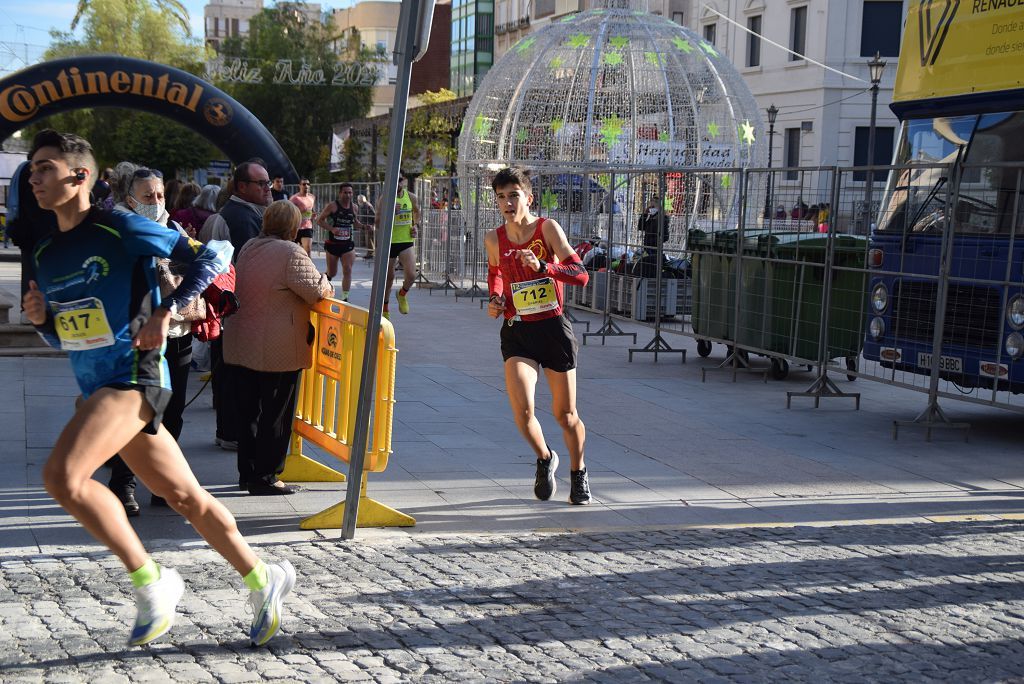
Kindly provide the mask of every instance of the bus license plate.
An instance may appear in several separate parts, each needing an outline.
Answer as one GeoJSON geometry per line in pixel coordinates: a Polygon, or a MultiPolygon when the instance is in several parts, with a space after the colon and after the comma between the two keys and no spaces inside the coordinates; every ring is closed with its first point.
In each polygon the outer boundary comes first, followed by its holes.
{"type": "MultiPolygon", "coordinates": [[[[939,371],[953,372],[962,373],[962,361],[959,357],[940,356],[939,371]]],[[[917,365],[923,368],[930,369],[932,364],[932,355],[929,353],[918,353],[917,358],[917,365]]]]}

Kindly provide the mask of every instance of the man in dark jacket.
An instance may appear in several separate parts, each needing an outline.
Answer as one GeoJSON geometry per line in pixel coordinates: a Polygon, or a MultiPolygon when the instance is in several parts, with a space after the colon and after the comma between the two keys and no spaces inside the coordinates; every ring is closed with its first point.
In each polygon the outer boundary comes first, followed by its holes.
{"type": "Polygon", "coordinates": [[[272,202],[271,183],[267,169],[259,161],[249,161],[241,164],[236,168],[232,181],[232,195],[217,215],[210,217],[204,227],[204,233],[210,226],[210,233],[214,236],[222,235],[225,229],[234,248],[233,260],[237,261],[238,255],[245,243],[260,234],[264,209],[272,202]]]}

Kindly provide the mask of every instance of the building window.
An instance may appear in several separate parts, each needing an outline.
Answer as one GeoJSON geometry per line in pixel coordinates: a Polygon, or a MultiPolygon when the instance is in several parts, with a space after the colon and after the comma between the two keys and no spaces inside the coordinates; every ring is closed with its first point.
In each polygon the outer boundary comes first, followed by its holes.
{"type": "MultiPolygon", "coordinates": [[[[874,155],[872,165],[887,165],[891,163],[893,153],[894,127],[875,127],[874,155]]],[[[854,166],[867,166],[869,162],[868,157],[868,143],[870,132],[870,127],[857,127],[855,131],[854,166]]],[[[885,182],[888,172],[884,170],[875,170],[874,175],[875,182],[885,182]]],[[[854,171],[852,180],[863,181],[867,180],[867,171],[854,171]]]]}
{"type": "Polygon", "coordinates": [[[680,25],[684,24],[684,12],[672,12],[672,21],[680,25]]]}
{"type": "Polygon", "coordinates": [[[238,36],[239,34],[239,21],[236,17],[231,20],[231,35],[238,36]]]}
{"type": "Polygon", "coordinates": [[[865,1],[863,5],[860,56],[873,57],[877,52],[884,56],[895,57],[899,55],[900,37],[902,22],[902,1],[865,1]]]}
{"type": "Polygon", "coordinates": [[[758,15],[748,18],[747,25],[748,32],[747,37],[747,54],[746,67],[760,67],[761,37],[762,16],[758,15]]]}
{"type": "Polygon", "coordinates": [[[713,46],[717,43],[716,42],[717,24],[709,24],[704,26],[703,31],[704,41],[713,46]]]}
{"type": "MultiPolygon", "coordinates": [[[[800,164],[800,154],[801,132],[801,128],[786,128],[784,136],[784,165],[787,167],[798,167],[800,164]]],[[[785,172],[785,180],[797,180],[799,176],[799,172],[790,170],[785,172]]]]}
{"type": "Polygon", "coordinates": [[[795,61],[802,60],[806,50],[807,8],[808,7],[804,6],[791,9],[791,31],[789,48],[792,51],[789,56],[789,61],[795,61]]]}
{"type": "Polygon", "coordinates": [[[213,21],[213,36],[218,38],[219,34],[219,18],[214,16],[213,21]]]}
{"type": "Polygon", "coordinates": [[[537,0],[534,4],[535,16],[537,18],[545,17],[555,13],[555,0],[537,0]]]}

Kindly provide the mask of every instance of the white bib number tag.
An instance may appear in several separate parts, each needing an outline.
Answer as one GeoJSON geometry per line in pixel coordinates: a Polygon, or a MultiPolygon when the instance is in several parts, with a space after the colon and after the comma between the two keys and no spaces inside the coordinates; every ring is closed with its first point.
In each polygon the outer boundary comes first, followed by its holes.
{"type": "Polygon", "coordinates": [[[523,315],[535,314],[559,308],[558,304],[554,280],[548,277],[528,281],[513,283],[511,288],[514,305],[518,314],[523,315]]]}
{"type": "Polygon", "coordinates": [[[334,235],[336,240],[343,241],[352,240],[352,230],[351,226],[343,226],[335,229],[334,235]]]}
{"type": "Polygon", "coordinates": [[[69,351],[81,351],[111,346],[115,341],[102,303],[99,299],[91,297],[64,303],[54,303],[55,327],[63,349],[69,351]]]}

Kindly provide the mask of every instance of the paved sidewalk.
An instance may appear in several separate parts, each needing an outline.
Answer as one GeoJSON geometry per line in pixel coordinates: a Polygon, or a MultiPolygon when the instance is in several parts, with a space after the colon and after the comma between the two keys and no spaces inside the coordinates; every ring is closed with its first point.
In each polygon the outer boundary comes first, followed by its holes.
{"type": "MultiPolygon", "coordinates": [[[[802,389],[811,379],[797,372],[781,383],[713,376],[701,384],[699,368],[718,361],[639,358],[629,365],[624,339],[581,347],[578,406],[588,429],[587,456],[596,503],[586,509],[567,505],[568,473],[563,465],[555,500],[541,503],[532,498],[533,458],[514,428],[503,389],[497,326],[474,302],[416,290],[409,316],[393,316],[400,351],[394,451],[388,471],[370,478],[370,496],[417,518],[416,528],[360,531],[353,542],[338,543],[336,531],[298,531],[299,520],[343,499],[344,485],[312,484],[295,497],[252,498],[235,490],[234,454],[215,449],[208,388],[187,411],[182,446],[202,482],[233,510],[245,534],[271,557],[289,557],[301,579],[282,637],[265,650],[246,649],[239,582],[172,511],[151,508],[142,489],[143,515],[132,522],[164,563],[180,568],[189,587],[181,622],[162,643],[144,650],[122,647],[132,609],[125,572],[48,498],[40,485],[40,467],[71,410],[76,390],[65,359],[0,359],[0,462],[5,476],[0,495],[0,681],[160,680],[207,681],[370,679],[385,681],[729,680],[1005,680],[1024,677],[1020,638],[1024,617],[1024,473],[1016,414],[954,403],[943,405],[953,419],[972,421],[971,443],[938,432],[931,444],[910,430],[890,439],[890,420],[915,416],[925,404],[921,395],[861,381],[862,410],[840,400],[785,409],[785,390],[802,389]]],[[[542,383],[537,407],[548,439],[560,451],[560,433],[547,409],[550,397],[542,383]]],[[[358,259],[354,303],[367,302],[369,265],[358,259]]],[[[0,287],[16,289],[17,264],[0,263],[0,287]]],[[[669,336],[670,343],[691,347],[685,338],[669,336]]],[[[640,346],[651,335],[640,327],[640,346]]],[[[193,373],[190,394],[201,386],[193,373]]]]}

